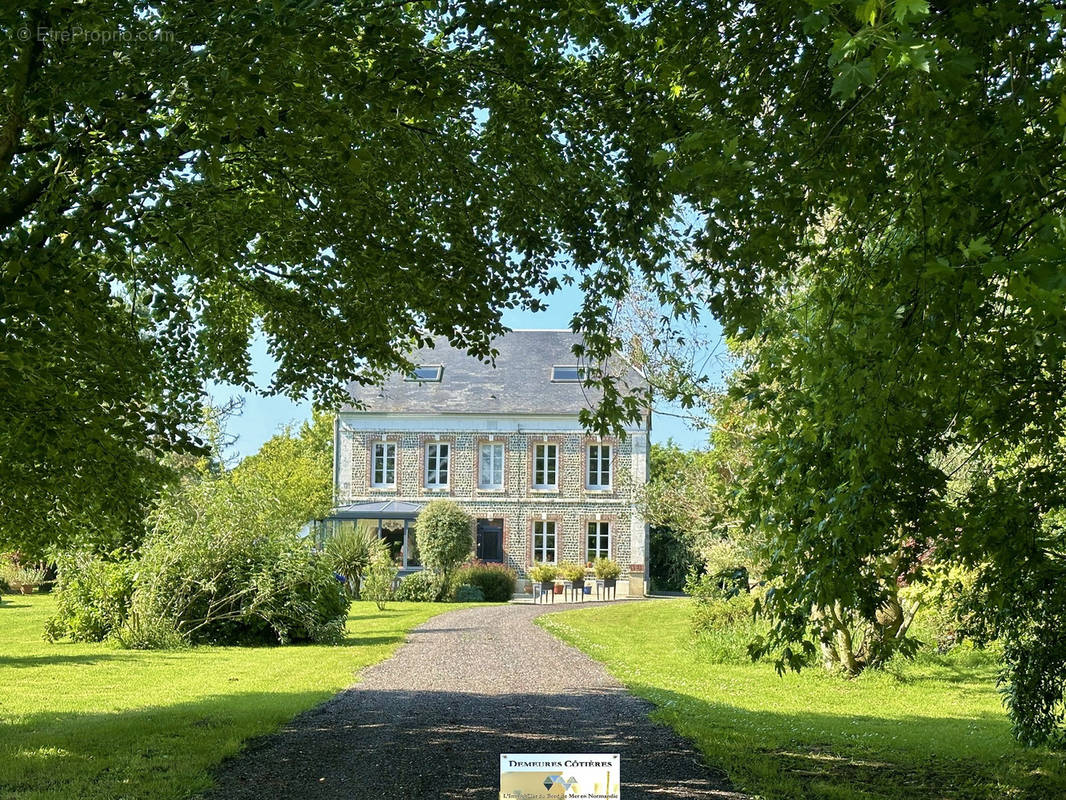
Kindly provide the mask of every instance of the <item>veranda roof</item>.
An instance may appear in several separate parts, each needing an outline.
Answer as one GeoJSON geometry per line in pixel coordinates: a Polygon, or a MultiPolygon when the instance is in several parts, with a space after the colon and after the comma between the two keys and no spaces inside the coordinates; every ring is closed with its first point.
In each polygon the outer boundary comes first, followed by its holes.
{"type": "Polygon", "coordinates": [[[423,504],[394,500],[383,500],[379,501],[356,503],[341,506],[333,510],[328,519],[348,520],[363,519],[414,519],[423,508],[423,504]]]}

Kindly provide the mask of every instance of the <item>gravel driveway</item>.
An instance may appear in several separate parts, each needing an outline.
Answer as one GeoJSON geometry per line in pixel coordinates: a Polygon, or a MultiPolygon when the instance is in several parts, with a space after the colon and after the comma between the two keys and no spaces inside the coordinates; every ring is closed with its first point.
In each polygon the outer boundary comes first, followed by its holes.
{"type": "Polygon", "coordinates": [[[279,733],[259,740],[218,769],[216,786],[204,797],[267,800],[354,800],[394,798],[497,798],[500,753],[621,753],[622,798],[707,798],[741,800],[742,796],[729,790],[726,778],[705,766],[697,752],[668,728],[648,720],[649,704],[627,693],[599,664],[540,629],[531,620],[550,609],[530,605],[467,608],[442,614],[417,627],[392,658],[364,671],[360,683],[296,718],[279,733]]]}

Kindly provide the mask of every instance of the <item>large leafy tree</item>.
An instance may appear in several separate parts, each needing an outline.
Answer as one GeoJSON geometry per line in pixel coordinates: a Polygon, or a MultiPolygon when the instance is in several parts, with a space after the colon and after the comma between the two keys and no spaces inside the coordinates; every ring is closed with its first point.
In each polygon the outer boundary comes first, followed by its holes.
{"type": "Polygon", "coordinates": [[[675,94],[683,131],[652,158],[669,170],[668,183],[695,212],[694,246],[684,272],[658,277],[660,300],[670,313],[691,313],[706,301],[749,356],[735,390],[756,420],[751,469],[742,483],[746,521],[769,541],[767,610],[775,621],[771,645],[827,636],[826,615],[844,616],[837,630],[855,624],[898,632],[892,587],[915,579],[934,552],[980,570],[982,577],[970,609],[981,635],[1005,638],[1007,696],[1017,733],[1030,742],[1048,736],[1062,719],[1066,661],[1066,563],[1056,511],[1063,503],[1062,434],[1066,347],[1066,76],[1061,5],[1018,1],[983,5],[917,0],[687,3],[657,4],[636,47],[675,94]]]}
{"type": "Polygon", "coordinates": [[[623,262],[651,232],[668,201],[647,158],[649,141],[662,140],[664,123],[654,84],[627,66],[615,47],[637,20],[612,5],[592,2],[559,12],[528,3],[261,2],[252,0],[196,7],[174,2],[36,0],[0,10],[0,264],[0,546],[34,546],[103,527],[136,528],[144,504],[158,485],[157,456],[164,451],[200,447],[187,426],[197,415],[205,378],[250,386],[248,338],[261,329],[280,368],[265,391],[312,397],[322,406],[334,405],[347,381],[375,382],[390,371],[407,369],[407,354],[436,334],[485,358],[505,307],[535,306],[558,285],[558,268],[623,262]]]}

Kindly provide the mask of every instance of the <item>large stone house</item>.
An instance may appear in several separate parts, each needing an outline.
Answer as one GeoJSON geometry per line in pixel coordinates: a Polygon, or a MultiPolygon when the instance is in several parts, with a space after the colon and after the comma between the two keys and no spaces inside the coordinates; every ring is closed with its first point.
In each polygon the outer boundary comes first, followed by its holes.
{"type": "MultiPolygon", "coordinates": [[[[362,526],[377,530],[388,543],[396,563],[405,571],[420,569],[413,525],[422,506],[436,498],[452,499],[474,519],[477,559],[507,563],[520,575],[520,586],[528,589],[527,571],[534,562],[587,562],[608,555],[623,567],[618,593],[646,594],[649,532],[635,505],[636,492],[648,480],[650,412],[621,438],[589,435],[579,422],[579,412],[596,404],[598,397],[580,380],[584,369],[571,350],[580,338],[570,331],[515,330],[498,339],[495,368],[441,342],[415,355],[415,375],[393,377],[380,387],[349,386],[352,404],[341,408],[335,420],[334,475],[338,504],[330,524],[362,526]]],[[[642,378],[627,367],[622,380],[632,386],[642,378]]]]}

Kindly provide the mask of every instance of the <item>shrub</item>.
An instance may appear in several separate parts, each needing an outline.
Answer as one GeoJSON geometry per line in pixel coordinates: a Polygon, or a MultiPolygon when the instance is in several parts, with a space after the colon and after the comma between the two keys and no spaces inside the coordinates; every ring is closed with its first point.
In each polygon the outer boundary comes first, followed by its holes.
{"type": "Polygon", "coordinates": [[[434,602],[439,600],[443,593],[444,585],[440,578],[427,570],[423,570],[409,575],[401,581],[395,592],[396,601],[417,602],[434,602]]]}
{"type": "Polygon", "coordinates": [[[569,563],[564,563],[559,565],[558,572],[563,579],[571,582],[581,580],[585,577],[585,567],[579,564],[569,563]]]}
{"type": "Polygon", "coordinates": [[[342,528],[327,541],[325,548],[325,557],[331,569],[344,578],[349,597],[359,600],[361,583],[381,542],[375,530],[365,527],[347,526],[342,528]]]}
{"type": "Polygon", "coordinates": [[[468,584],[462,584],[457,587],[454,597],[454,601],[458,603],[462,603],[481,602],[487,599],[480,587],[468,584]]]}
{"type": "Polygon", "coordinates": [[[35,564],[23,561],[18,553],[11,553],[3,556],[0,562],[0,578],[9,591],[15,587],[24,586],[40,587],[46,581],[48,570],[44,564],[35,564]]]}
{"type": "Polygon", "coordinates": [[[133,588],[134,562],[116,552],[107,558],[94,554],[79,552],[61,554],[57,559],[58,573],[55,614],[46,622],[45,637],[51,641],[68,636],[75,641],[101,641],[117,631],[126,621],[133,588]]]}
{"type": "Polygon", "coordinates": [[[702,567],[702,560],[699,552],[694,543],[694,536],[665,526],[652,526],[650,530],[650,561],[649,568],[653,588],[657,590],[676,591],[683,588],[687,574],[693,569],[702,567]]]}
{"type": "Polygon", "coordinates": [[[475,563],[461,568],[456,575],[456,580],[461,584],[468,584],[479,588],[483,594],[485,600],[491,602],[506,602],[510,600],[515,592],[517,577],[515,571],[502,564],[482,563],[475,563]]]}
{"type": "Polygon", "coordinates": [[[471,532],[472,519],[455,503],[442,500],[436,500],[429,503],[419,514],[416,524],[416,539],[421,560],[427,569],[447,578],[469,557],[473,548],[473,538],[471,532]]]}
{"type": "Polygon", "coordinates": [[[366,599],[374,601],[379,610],[384,610],[386,602],[392,599],[394,595],[394,584],[398,569],[389,555],[387,547],[383,542],[378,542],[372,553],[364,578],[363,593],[366,599]]]}
{"type": "Polygon", "coordinates": [[[693,626],[697,631],[731,630],[740,627],[749,628],[754,618],[754,596],[748,593],[742,593],[729,598],[721,597],[700,600],[695,603],[692,620],[693,626]]]}
{"type": "Polygon", "coordinates": [[[594,571],[597,578],[603,580],[617,580],[621,574],[621,566],[615,561],[608,558],[601,557],[596,560],[594,566],[594,571]]]}
{"type": "Polygon", "coordinates": [[[559,569],[555,564],[541,563],[536,563],[529,571],[529,576],[531,580],[538,583],[554,581],[559,574],[559,569]]]}
{"type": "Polygon", "coordinates": [[[173,531],[158,530],[146,541],[138,569],[139,574],[131,602],[131,618],[143,626],[156,619],[169,622],[181,637],[193,643],[241,644],[245,643],[332,642],[341,638],[349,604],[327,561],[294,532],[263,532],[252,529],[204,530],[177,525],[173,531]]]}

